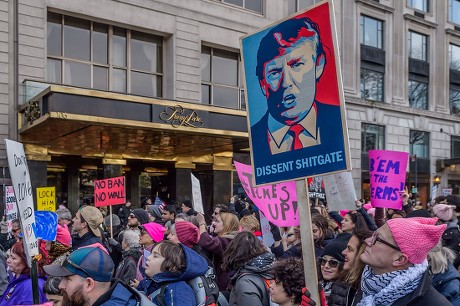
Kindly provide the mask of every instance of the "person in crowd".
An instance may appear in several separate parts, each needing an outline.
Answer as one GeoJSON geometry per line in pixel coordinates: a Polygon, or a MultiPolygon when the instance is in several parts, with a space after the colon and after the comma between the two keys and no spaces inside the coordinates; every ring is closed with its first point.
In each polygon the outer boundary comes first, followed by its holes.
{"type": "Polygon", "coordinates": [[[55,241],[46,241],[46,246],[45,248],[48,253],[48,256],[50,263],[56,262],[58,264],[62,262],[65,257],[69,254],[71,247],[71,236],[67,228],[57,224],[57,232],[55,241]]]}
{"type": "Polygon", "coordinates": [[[182,211],[183,212],[190,216],[195,215],[197,215],[197,212],[193,209],[193,205],[191,201],[189,200],[184,200],[181,205],[181,209],[182,211]]]}
{"type": "Polygon", "coordinates": [[[165,225],[165,223],[162,218],[162,207],[164,206],[156,205],[146,205],[145,209],[149,215],[149,222],[154,222],[159,224],[163,226],[165,225]]]}
{"type": "Polygon", "coordinates": [[[454,252],[450,248],[442,246],[440,241],[429,253],[428,255],[430,270],[433,275],[432,286],[440,293],[447,298],[450,303],[455,306],[460,306],[460,274],[454,267],[452,263],[456,256],[454,252]]]}
{"type": "Polygon", "coordinates": [[[9,280],[7,269],[7,260],[3,252],[1,250],[0,253],[0,296],[2,296],[8,286],[9,280]]]}
{"type": "Polygon", "coordinates": [[[431,278],[428,267],[427,257],[430,250],[439,242],[446,225],[435,226],[437,218],[397,218],[390,220],[376,231],[371,238],[366,239],[366,247],[360,258],[366,265],[363,272],[360,289],[355,297],[354,305],[362,306],[371,304],[380,305],[449,305],[448,300],[431,286],[431,278]]]}
{"type": "Polygon", "coordinates": [[[296,306],[300,304],[302,295],[302,288],[305,287],[305,280],[303,263],[301,259],[293,257],[289,258],[281,259],[274,263],[272,271],[273,278],[270,284],[270,293],[271,301],[281,306],[296,306]]]}
{"type": "Polygon", "coordinates": [[[341,224],[341,230],[346,233],[352,233],[356,228],[356,231],[369,230],[369,229],[363,216],[360,212],[354,211],[350,211],[345,214],[345,215],[341,224]]]}
{"type": "Polygon", "coordinates": [[[216,281],[220,290],[224,292],[227,288],[229,281],[228,273],[222,270],[222,257],[225,250],[231,241],[239,231],[239,221],[236,215],[232,213],[220,213],[212,223],[213,233],[217,236],[213,237],[207,232],[207,228],[203,214],[197,214],[197,221],[199,222],[200,238],[198,242],[202,249],[209,254],[207,258],[212,258],[213,265],[215,269],[216,277],[216,281]]]}
{"type": "Polygon", "coordinates": [[[227,205],[223,204],[217,204],[214,209],[212,214],[212,218],[214,222],[216,217],[222,212],[230,212],[229,207],[227,205]]]}
{"type": "Polygon", "coordinates": [[[315,247],[315,255],[318,257],[322,255],[322,251],[327,244],[334,240],[335,236],[334,232],[330,228],[328,220],[323,216],[318,214],[314,214],[311,216],[312,220],[312,229],[315,247]]]}
{"type": "Polygon", "coordinates": [[[223,253],[223,261],[222,268],[226,271],[228,271],[231,278],[230,285],[231,291],[229,301],[230,306],[244,305],[259,306],[270,306],[269,283],[272,278],[271,271],[275,259],[274,255],[268,252],[260,240],[251,232],[244,231],[236,235],[223,253]]]}
{"type": "MultiPolygon", "coordinates": [[[[69,209],[65,207],[61,207],[56,210],[56,214],[58,215],[58,224],[64,227],[69,227],[71,227],[70,226],[72,222],[72,215],[69,209]]],[[[71,231],[70,228],[68,228],[69,232],[71,231]]]]}
{"type": "Polygon", "coordinates": [[[339,235],[336,239],[325,246],[322,253],[321,257],[318,258],[318,266],[319,273],[318,273],[320,282],[325,291],[326,298],[329,298],[331,294],[331,290],[334,282],[338,280],[341,272],[342,272],[344,264],[344,257],[342,253],[346,248],[348,241],[352,234],[342,233],[344,234],[339,235]]]}
{"type": "Polygon", "coordinates": [[[323,204],[318,204],[320,205],[313,206],[311,212],[313,216],[314,213],[318,213],[320,214],[327,219],[329,228],[335,235],[335,233],[339,233],[339,228],[340,230],[339,223],[343,220],[339,215],[340,219],[340,222],[338,222],[330,217],[330,215],[327,209],[323,204]]]}
{"type": "Polygon", "coordinates": [[[48,302],[52,303],[52,306],[62,306],[63,298],[63,296],[59,287],[62,277],[49,277],[46,281],[43,286],[43,291],[45,294],[48,301],[48,302]]]}
{"type": "Polygon", "coordinates": [[[241,231],[248,231],[253,233],[260,240],[262,240],[262,233],[260,230],[260,224],[256,217],[252,215],[247,215],[243,217],[242,217],[239,222],[240,223],[241,231]]]}
{"type": "MultiPolygon", "coordinates": [[[[34,304],[32,294],[32,284],[30,270],[26,256],[23,243],[22,241],[18,241],[11,247],[9,256],[7,260],[7,265],[9,272],[9,281],[8,285],[0,299],[0,305],[4,306],[15,305],[30,305],[34,304]]],[[[46,260],[42,255],[41,257],[37,262],[38,286],[39,299],[40,303],[47,302],[46,297],[43,291],[43,286],[45,282],[45,274],[43,270],[43,266],[46,260]]]]}
{"type": "Polygon", "coordinates": [[[365,240],[366,239],[372,236],[372,232],[367,230],[360,231],[354,231],[345,248],[342,252],[344,259],[343,269],[339,276],[339,279],[332,285],[331,292],[329,297],[328,306],[351,306],[355,295],[360,286],[361,277],[364,267],[364,263],[360,260],[360,256],[366,247],[365,240]]]}
{"type": "Polygon", "coordinates": [[[120,218],[116,215],[112,213],[112,227],[110,221],[110,215],[105,217],[104,222],[105,228],[108,230],[104,237],[107,237],[106,246],[113,260],[116,268],[122,259],[122,247],[119,238],[123,239],[123,235],[121,234],[123,231],[120,218]]]}
{"type": "Polygon", "coordinates": [[[293,244],[288,248],[286,243],[284,243],[279,228],[270,222],[270,230],[275,241],[271,248],[272,253],[274,254],[276,258],[282,258],[295,257],[302,258],[302,253],[300,235],[300,227],[296,226],[292,230],[294,234],[294,237],[297,243],[293,244]]]}
{"type": "Polygon", "coordinates": [[[155,305],[161,305],[172,306],[176,305],[187,306],[196,306],[197,304],[194,292],[191,286],[185,282],[202,275],[209,269],[205,259],[189,248],[184,245],[165,240],[156,244],[151,253],[147,259],[145,271],[146,275],[152,279],[151,287],[147,292],[150,298],[155,305]]]}
{"type": "Polygon", "coordinates": [[[11,246],[18,241],[22,240],[21,239],[20,237],[21,231],[20,223],[19,219],[14,219],[12,222],[12,228],[11,232],[14,239],[12,244],[11,246]]]}
{"type": "Polygon", "coordinates": [[[139,226],[149,222],[149,214],[144,209],[138,208],[134,209],[128,217],[128,222],[127,227],[130,229],[135,230],[139,230],[139,226]]]}
{"type": "Polygon", "coordinates": [[[192,249],[200,255],[204,257],[208,263],[209,266],[213,266],[212,261],[208,258],[208,254],[204,251],[198,243],[200,236],[200,232],[198,228],[193,223],[186,221],[180,221],[172,225],[170,233],[168,236],[168,240],[172,241],[176,243],[181,243],[188,247],[192,249]]]}
{"type": "Polygon", "coordinates": [[[167,228],[168,232],[173,224],[174,224],[176,215],[176,209],[174,205],[167,205],[163,208],[162,213],[162,221],[164,222],[165,226],[167,228]]]}
{"type": "Polygon", "coordinates": [[[292,226],[287,229],[286,234],[285,240],[286,242],[286,250],[300,243],[300,237],[296,236],[295,231],[296,233],[296,227],[292,226]]]}
{"type": "Polygon", "coordinates": [[[75,233],[72,237],[72,246],[70,251],[73,251],[80,247],[102,242],[102,234],[101,225],[104,219],[102,214],[98,208],[91,206],[84,206],[78,210],[73,220],[73,230],[75,233]]]}
{"type": "Polygon", "coordinates": [[[66,260],[60,265],[51,264],[43,268],[48,275],[56,277],[62,277],[59,287],[63,295],[63,305],[79,305],[83,306],[100,305],[129,305],[152,306],[153,304],[142,294],[118,280],[111,278],[114,270],[114,264],[106,249],[99,243],[82,247],[72,252],[66,260]]]}
{"type": "Polygon", "coordinates": [[[456,256],[453,262],[453,266],[458,269],[460,265],[460,231],[457,217],[455,213],[455,206],[446,204],[436,204],[432,209],[435,216],[442,222],[448,225],[445,231],[442,236],[442,242],[443,246],[449,247],[455,252],[456,256]]]}
{"type": "Polygon", "coordinates": [[[131,206],[132,204],[130,200],[128,198],[126,202],[120,209],[119,209],[117,214],[120,219],[122,225],[125,226],[126,226],[128,222],[128,218],[132,211],[131,206]]]}
{"type": "Polygon", "coordinates": [[[7,223],[5,215],[4,215],[1,222],[0,223],[0,251],[5,251],[9,249],[16,241],[16,240],[8,231],[8,223],[7,223]]]}
{"type": "Polygon", "coordinates": [[[140,238],[139,232],[132,230],[126,230],[123,236],[123,240],[121,244],[122,248],[122,259],[117,267],[115,272],[114,277],[123,281],[127,285],[136,278],[137,264],[142,254],[141,246],[139,242],[140,238]]]}
{"type": "Polygon", "coordinates": [[[403,210],[387,209],[386,216],[387,220],[393,219],[396,218],[405,218],[406,216],[406,212],[403,210]]]}

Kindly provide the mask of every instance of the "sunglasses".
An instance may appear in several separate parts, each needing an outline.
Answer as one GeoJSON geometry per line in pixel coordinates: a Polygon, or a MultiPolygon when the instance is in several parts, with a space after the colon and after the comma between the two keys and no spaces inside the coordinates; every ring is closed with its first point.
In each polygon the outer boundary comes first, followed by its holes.
{"type": "Polygon", "coordinates": [[[218,215],[220,213],[215,211],[214,210],[213,215],[218,215]]]}
{"type": "Polygon", "coordinates": [[[12,229],[12,233],[15,233],[21,230],[22,229],[18,228],[16,229],[12,229]]]}
{"type": "Polygon", "coordinates": [[[137,217],[133,214],[131,214],[127,217],[130,218],[135,218],[137,217]]]}
{"type": "Polygon", "coordinates": [[[287,234],[287,237],[290,237],[294,235],[294,233],[291,233],[287,234]]]}
{"type": "Polygon", "coordinates": [[[319,257],[318,260],[321,266],[325,266],[327,263],[332,268],[337,268],[341,263],[342,262],[335,259],[332,259],[328,260],[324,257],[319,257]]]}
{"type": "Polygon", "coordinates": [[[370,244],[371,246],[375,245],[376,242],[379,242],[392,248],[398,251],[401,251],[400,248],[378,237],[378,234],[375,230],[372,235],[370,244]]]}
{"type": "Polygon", "coordinates": [[[62,265],[65,269],[66,268],[65,265],[69,265],[75,269],[76,269],[83,272],[84,273],[89,277],[92,278],[92,277],[89,272],[88,272],[82,267],[74,263],[68,258],[62,262],[61,267],[62,265]]]}

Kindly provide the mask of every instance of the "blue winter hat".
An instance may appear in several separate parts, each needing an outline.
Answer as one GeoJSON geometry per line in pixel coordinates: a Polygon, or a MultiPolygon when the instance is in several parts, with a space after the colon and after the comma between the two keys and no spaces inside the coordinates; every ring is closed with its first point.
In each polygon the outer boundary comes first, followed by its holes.
{"type": "Polygon", "coordinates": [[[91,245],[79,248],[70,254],[68,258],[63,261],[60,265],[54,264],[43,266],[46,273],[52,276],[57,276],[61,277],[73,275],[78,275],[84,278],[90,277],[96,281],[103,282],[109,282],[111,281],[114,268],[114,263],[106,249],[99,243],[96,243],[91,245]]]}

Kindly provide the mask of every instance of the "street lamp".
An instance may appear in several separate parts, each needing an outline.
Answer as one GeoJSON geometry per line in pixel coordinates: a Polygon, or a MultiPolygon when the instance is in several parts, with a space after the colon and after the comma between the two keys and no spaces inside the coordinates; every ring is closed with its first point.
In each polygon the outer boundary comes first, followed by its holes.
{"type": "Polygon", "coordinates": [[[441,180],[441,178],[437,175],[435,175],[433,179],[433,184],[437,186],[440,184],[441,180]]]}

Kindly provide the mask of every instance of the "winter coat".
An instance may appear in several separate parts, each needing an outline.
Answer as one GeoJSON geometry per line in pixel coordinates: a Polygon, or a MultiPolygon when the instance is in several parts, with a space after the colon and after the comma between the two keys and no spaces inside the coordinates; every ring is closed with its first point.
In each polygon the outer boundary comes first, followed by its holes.
{"type": "Polygon", "coordinates": [[[226,235],[214,237],[210,236],[207,232],[202,233],[198,242],[202,249],[209,254],[212,261],[216,276],[216,281],[218,285],[220,291],[226,291],[229,281],[229,277],[227,272],[223,271],[221,267],[222,263],[222,257],[224,252],[228,245],[237,233],[233,233],[226,235]]]}
{"type": "Polygon", "coordinates": [[[454,268],[452,264],[449,264],[448,269],[442,273],[434,274],[432,281],[432,285],[435,289],[449,300],[452,304],[456,306],[460,306],[460,273],[454,268]]]}
{"type": "MultiPolygon", "coordinates": [[[[405,296],[395,301],[391,306],[426,306],[431,305],[435,306],[440,305],[450,305],[449,301],[441,294],[433,288],[432,283],[432,278],[429,272],[430,271],[426,271],[419,285],[416,289],[405,296]]],[[[356,305],[360,301],[362,297],[362,292],[363,291],[359,290],[352,305],[356,305]]]]}
{"type": "Polygon", "coordinates": [[[330,306],[351,306],[356,293],[355,289],[351,288],[351,286],[345,282],[339,281],[335,281],[337,282],[334,282],[331,289],[331,293],[328,300],[327,305],[330,306]]]}
{"type": "MultiPolygon", "coordinates": [[[[145,277],[145,265],[146,259],[143,254],[144,254],[144,249],[142,249],[141,250],[142,254],[137,263],[136,275],[136,279],[140,281],[142,281],[145,277]]],[[[154,245],[153,243],[152,245],[148,246],[145,250],[150,253],[153,249],[154,245]]]]}
{"type": "Polygon", "coordinates": [[[91,306],[110,306],[114,305],[121,306],[154,306],[154,304],[145,296],[136,290],[137,289],[132,288],[117,280],[112,283],[112,285],[109,290],[96,300],[91,306]]]}
{"type": "Polygon", "coordinates": [[[149,290],[154,292],[149,296],[155,305],[160,305],[158,301],[159,296],[155,294],[160,289],[163,284],[167,284],[167,285],[164,291],[164,301],[167,306],[173,306],[177,305],[184,306],[196,306],[196,301],[195,294],[191,286],[185,282],[202,275],[208,270],[208,265],[205,259],[193,250],[181,244],[180,245],[184,251],[186,262],[185,271],[181,273],[165,272],[161,272],[152,276],[152,281],[151,286],[154,288],[149,288],[149,290]]]}
{"type": "Polygon", "coordinates": [[[0,296],[2,296],[2,295],[8,286],[9,282],[7,270],[7,265],[5,255],[4,257],[3,252],[0,251],[0,296]]]}
{"type": "MultiPolygon", "coordinates": [[[[16,278],[11,274],[9,274],[9,283],[3,295],[0,299],[0,305],[4,306],[15,305],[33,305],[32,284],[32,278],[28,275],[20,275],[16,278]]],[[[46,297],[43,291],[43,285],[45,281],[45,278],[39,276],[38,280],[39,294],[39,300],[41,304],[47,301],[46,297]]]]}
{"type": "Polygon", "coordinates": [[[122,252],[122,259],[117,268],[115,272],[114,277],[122,280],[125,284],[129,285],[129,281],[136,278],[136,269],[138,261],[142,254],[141,248],[140,244],[122,252]]]}
{"type": "Polygon", "coordinates": [[[250,306],[270,306],[270,301],[269,290],[264,279],[272,279],[270,272],[273,264],[275,260],[275,256],[268,252],[263,254],[256,257],[245,263],[243,267],[238,270],[231,278],[232,289],[230,295],[229,302],[229,306],[247,305],[250,306]]]}
{"type": "Polygon", "coordinates": [[[81,247],[90,245],[96,243],[101,243],[102,245],[102,241],[100,238],[93,234],[93,233],[90,229],[90,231],[86,233],[82,236],[81,237],[77,234],[72,235],[72,246],[70,250],[71,252],[81,247]]]}
{"type": "MultiPolygon", "coordinates": [[[[448,224],[448,225],[442,236],[442,245],[451,249],[458,255],[460,251],[460,231],[458,223],[458,219],[456,219],[448,224]]],[[[457,269],[459,268],[460,264],[460,256],[456,256],[456,258],[453,263],[453,266],[457,269]]]]}
{"type": "Polygon", "coordinates": [[[292,246],[284,252],[283,245],[281,244],[276,247],[272,246],[271,249],[272,253],[274,254],[277,259],[280,258],[288,258],[293,257],[302,258],[302,253],[301,244],[299,243],[297,244],[292,246]]]}
{"type": "Polygon", "coordinates": [[[131,208],[126,206],[127,205],[123,205],[119,210],[117,214],[120,219],[122,224],[125,225],[127,225],[128,217],[132,211],[132,209],[131,208]]]}

